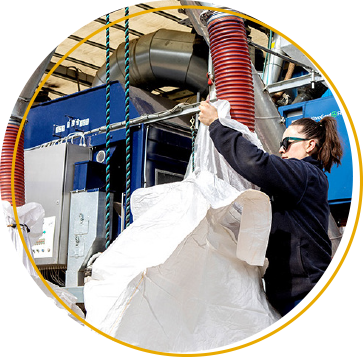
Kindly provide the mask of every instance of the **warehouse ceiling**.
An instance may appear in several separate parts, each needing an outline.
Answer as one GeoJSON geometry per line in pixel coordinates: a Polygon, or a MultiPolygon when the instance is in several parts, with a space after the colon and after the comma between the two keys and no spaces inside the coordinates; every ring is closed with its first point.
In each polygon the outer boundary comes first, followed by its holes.
{"type": "MultiPolygon", "coordinates": [[[[101,31],[76,49],[60,64],[44,85],[35,102],[35,104],[54,99],[78,92],[92,87],[92,82],[97,70],[106,62],[106,31],[101,31]]],[[[129,22],[129,37],[130,41],[146,34],[154,32],[162,28],[187,32],[191,32],[192,28],[187,16],[179,9],[172,9],[170,10],[157,11],[138,16],[132,17],[129,22]]],[[[64,55],[86,37],[103,27],[106,23],[106,16],[102,16],[81,28],[58,45],[45,74],[43,78],[64,55]]],[[[116,50],[119,45],[125,41],[125,24],[123,20],[114,25],[110,29],[110,56],[116,50]]],[[[180,5],[180,2],[176,0],[168,0],[140,4],[129,7],[129,15],[135,14],[145,10],[167,6],[180,5]]],[[[167,88],[154,90],[155,94],[159,94],[177,100],[184,100],[184,97],[188,97],[192,94],[183,89],[167,88]]],[[[121,9],[110,14],[110,22],[113,22],[125,16],[124,9],[121,9]]],[[[266,36],[262,36],[260,43],[265,41],[266,36]]]]}
{"type": "MultiPolygon", "coordinates": [[[[106,62],[106,31],[101,31],[72,52],[58,67],[47,81],[37,99],[37,103],[71,94],[91,87],[93,79],[97,71],[106,62]]],[[[187,32],[191,32],[191,27],[183,24],[183,20],[187,19],[187,16],[177,10],[167,10],[154,12],[131,18],[129,22],[129,37],[130,41],[145,34],[154,32],[159,29],[164,28],[187,32]]],[[[51,68],[70,50],[79,42],[94,32],[103,27],[106,23],[106,16],[102,16],[81,28],[58,45],[44,76],[48,73],[51,68]]],[[[124,25],[124,21],[113,25],[110,29],[110,56],[116,50],[119,45],[125,41],[124,25]]],[[[159,7],[174,5],[180,5],[179,1],[172,1],[170,0],[132,6],[128,9],[130,15],[146,10],[159,7]]],[[[110,22],[113,22],[125,16],[123,8],[110,14],[110,22]]]]}

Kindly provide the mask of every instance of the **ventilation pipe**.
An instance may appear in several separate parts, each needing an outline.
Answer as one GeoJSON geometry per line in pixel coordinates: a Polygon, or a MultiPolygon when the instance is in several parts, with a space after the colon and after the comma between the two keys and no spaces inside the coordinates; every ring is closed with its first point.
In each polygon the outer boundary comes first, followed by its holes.
{"type": "MultiPolygon", "coordinates": [[[[192,33],[161,29],[155,32],[130,41],[129,52],[130,50],[130,74],[129,72],[130,85],[150,91],[154,89],[166,86],[170,86],[189,89],[198,92],[205,96],[208,92],[207,74],[208,62],[207,64],[208,53],[208,47],[202,38],[192,33]]],[[[110,59],[110,76],[111,80],[117,80],[124,84],[125,71],[124,56],[125,50],[122,42],[110,59]]],[[[106,82],[106,67],[104,64],[98,71],[93,82],[93,86],[97,86],[106,82]]]]}
{"type": "MultiPolygon", "coordinates": [[[[9,123],[6,130],[1,155],[0,177],[1,199],[9,202],[13,205],[11,186],[11,179],[12,163],[15,144],[19,129],[19,124],[15,124],[9,123]]],[[[18,145],[15,162],[14,180],[15,206],[21,206],[25,204],[25,193],[24,170],[24,132],[22,132],[18,145]]]]}
{"type": "MultiPolygon", "coordinates": [[[[31,99],[51,59],[55,50],[46,57],[33,74],[22,91],[13,110],[6,130],[1,154],[0,173],[0,181],[1,199],[9,202],[13,205],[11,186],[11,182],[12,162],[16,140],[23,117],[31,99]]],[[[24,170],[24,132],[22,132],[19,141],[16,154],[14,176],[14,182],[15,206],[21,206],[25,204],[25,193],[24,170]]]]}
{"type": "MultiPolygon", "coordinates": [[[[279,79],[282,69],[283,59],[279,57],[274,55],[268,54],[269,60],[267,65],[264,71],[263,81],[266,85],[276,83],[279,79]]],[[[285,55],[284,51],[282,51],[281,46],[281,37],[279,34],[275,33],[273,37],[273,40],[271,45],[271,49],[278,54],[285,55]]]]}
{"type": "MultiPolygon", "coordinates": [[[[205,75],[208,71],[208,46],[210,42],[209,35],[205,25],[201,20],[204,10],[200,9],[184,9],[197,33],[204,37],[204,42],[194,34],[182,33],[189,41],[177,42],[174,38],[176,31],[160,30],[153,34],[143,36],[130,42],[130,75],[131,85],[137,87],[139,82],[141,88],[146,89],[150,88],[155,89],[164,84],[171,86],[175,84],[175,78],[189,78],[188,82],[183,80],[185,87],[192,81],[192,88],[197,86],[197,90],[203,94],[208,91],[208,87],[205,75]],[[187,71],[189,59],[191,64],[190,69],[194,69],[188,76],[182,71],[187,71]],[[167,34],[167,38],[160,42],[161,33],[167,34]],[[183,50],[177,46],[184,43],[183,50]],[[171,66],[176,70],[175,75],[171,70],[171,66]],[[190,51],[185,52],[187,46],[190,51]],[[164,53],[169,55],[164,58],[164,53]],[[174,44],[173,49],[170,44],[174,44]],[[197,45],[198,41],[201,45],[197,45]]],[[[256,118],[255,129],[266,151],[272,154],[279,155],[279,143],[286,128],[280,115],[268,92],[264,90],[264,85],[259,75],[251,62],[252,75],[254,88],[255,114],[256,118]]],[[[122,43],[111,57],[110,72],[111,80],[119,80],[122,84],[124,81],[124,47],[122,43]]],[[[92,86],[97,86],[105,83],[105,64],[97,73],[92,86]]],[[[210,4],[200,2],[193,2],[193,4],[206,6],[210,4]]],[[[181,4],[190,5],[189,1],[180,0],[181,4]]],[[[181,35],[176,37],[180,39],[181,35]]]]}
{"type": "MultiPolygon", "coordinates": [[[[255,130],[262,143],[265,150],[269,153],[279,155],[279,143],[286,128],[282,119],[277,109],[268,92],[264,90],[264,85],[259,74],[251,62],[252,75],[254,87],[255,115],[255,130]]],[[[205,14],[207,15],[207,11],[200,9],[185,9],[185,12],[198,34],[202,34],[206,43],[209,44],[210,42],[209,36],[204,22],[205,14]]],[[[201,2],[191,2],[188,0],[180,0],[181,5],[188,5],[190,4],[204,6],[213,6],[213,5],[201,2]]]]}
{"type": "Polygon", "coordinates": [[[210,49],[214,70],[214,74],[217,96],[220,99],[228,100],[231,106],[231,117],[236,120],[248,126],[251,131],[255,131],[255,113],[254,90],[251,69],[251,63],[248,46],[246,32],[243,19],[237,16],[221,13],[215,13],[208,19],[208,30],[210,42],[210,49]]]}

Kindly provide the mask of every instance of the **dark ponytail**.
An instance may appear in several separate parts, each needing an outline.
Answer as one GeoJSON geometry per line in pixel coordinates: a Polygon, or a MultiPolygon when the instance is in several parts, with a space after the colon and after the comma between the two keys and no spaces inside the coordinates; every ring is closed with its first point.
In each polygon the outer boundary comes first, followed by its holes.
{"type": "Polygon", "coordinates": [[[322,162],[324,170],[330,173],[331,167],[335,164],[340,165],[343,152],[342,146],[338,132],[336,119],[330,116],[327,116],[322,118],[319,122],[317,122],[310,118],[303,118],[295,121],[290,125],[298,125],[304,127],[299,131],[308,139],[315,139],[317,142],[317,149],[312,154],[313,157],[322,162]]]}

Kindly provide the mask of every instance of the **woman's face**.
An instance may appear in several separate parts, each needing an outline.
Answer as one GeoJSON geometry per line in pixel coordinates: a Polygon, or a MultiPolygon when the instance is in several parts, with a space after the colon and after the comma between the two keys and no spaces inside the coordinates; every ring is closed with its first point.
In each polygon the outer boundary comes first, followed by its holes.
{"type": "MultiPolygon", "coordinates": [[[[282,159],[289,159],[293,158],[298,159],[302,159],[310,155],[313,148],[311,148],[312,144],[315,148],[315,144],[313,140],[308,140],[298,141],[290,140],[288,148],[285,150],[281,145],[279,152],[281,155],[282,159]]],[[[282,139],[288,137],[305,138],[305,135],[304,135],[298,131],[302,131],[302,126],[295,125],[290,125],[285,131],[282,139]]]]}

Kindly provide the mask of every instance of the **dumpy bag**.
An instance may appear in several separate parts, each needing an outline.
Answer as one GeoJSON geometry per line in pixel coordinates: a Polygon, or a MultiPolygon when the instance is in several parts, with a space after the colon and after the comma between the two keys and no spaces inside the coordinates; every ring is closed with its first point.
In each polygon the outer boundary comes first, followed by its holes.
{"type": "MultiPolygon", "coordinates": [[[[86,283],[84,292],[87,321],[95,327],[123,342],[154,351],[165,352],[197,352],[218,348],[241,341],[273,324],[279,317],[269,304],[262,287],[261,279],[271,222],[271,209],[269,198],[236,173],[216,150],[209,136],[208,128],[201,124],[196,138],[195,172],[188,171],[184,181],[135,190],[131,198],[131,207],[135,220],[94,263],[90,282],[86,283]]],[[[230,119],[228,101],[218,101],[216,105],[222,125],[233,126],[249,139],[259,145],[255,134],[250,133],[247,127],[230,119]]]]}

